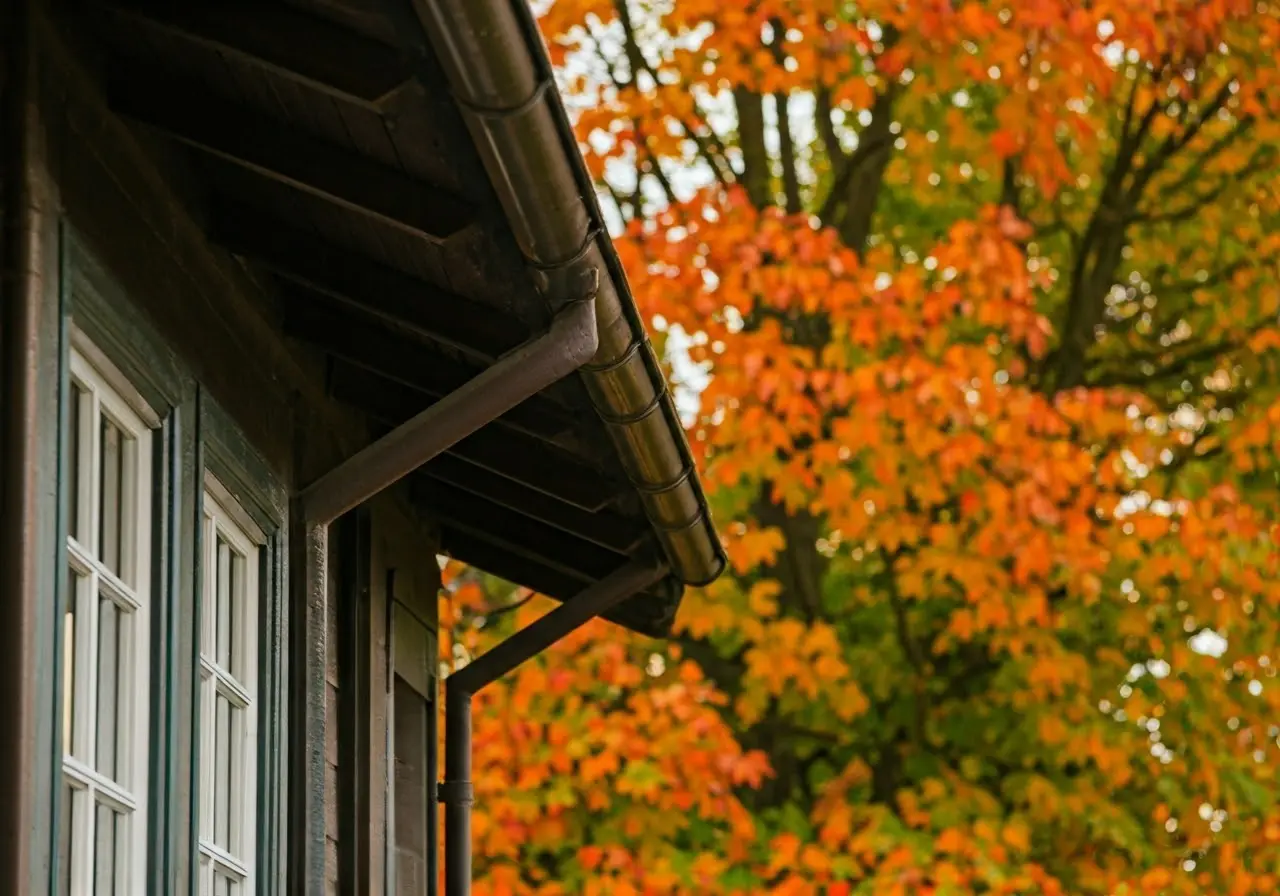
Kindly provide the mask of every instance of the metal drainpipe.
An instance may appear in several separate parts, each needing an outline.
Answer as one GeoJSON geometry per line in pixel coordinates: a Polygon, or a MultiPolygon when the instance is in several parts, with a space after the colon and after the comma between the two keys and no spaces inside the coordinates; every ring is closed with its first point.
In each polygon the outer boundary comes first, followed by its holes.
{"type": "MultiPolygon", "coordinates": [[[[560,308],[547,332],[518,347],[446,397],[346,460],[302,490],[297,499],[303,548],[303,572],[308,614],[323,616],[328,594],[327,565],[329,527],[339,516],[371,498],[537,392],[577,370],[594,356],[598,346],[595,302],[599,271],[580,267],[571,274],[579,286],[578,297],[560,308]]],[[[314,803],[323,790],[324,690],[325,643],[306,643],[308,674],[293,736],[303,739],[293,761],[299,765],[292,812],[293,823],[300,827],[293,868],[301,886],[323,874],[324,853],[323,806],[314,803]]]]}
{"type": "Polygon", "coordinates": [[[0,187],[3,191],[0,225],[0,444],[0,683],[0,718],[5,720],[0,739],[0,765],[5,806],[0,811],[0,881],[0,891],[27,892],[32,885],[33,856],[47,855],[38,841],[37,736],[39,713],[36,706],[37,678],[42,672],[36,656],[39,552],[46,546],[39,537],[39,505],[50,483],[37,481],[40,392],[54,386],[39,383],[39,330],[54,323],[40,318],[48,247],[45,243],[46,198],[39,185],[37,168],[41,156],[34,31],[35,3],[18,1],[0,12],[5,71],[0,76],[4,99],[0,120],[0,187]]]}
{"type": "Polygon", "coordinates": [[[472,733],[472,698],[477,692],[594,618],[661,580],[668,572],[667,565],[632,561],[593,585],[446,678],[445,781],[441,788],[441,800],[445,805],[445,896],[470,896],[472,864],[471,815],[473,801],[471,737],[472,733]]]}

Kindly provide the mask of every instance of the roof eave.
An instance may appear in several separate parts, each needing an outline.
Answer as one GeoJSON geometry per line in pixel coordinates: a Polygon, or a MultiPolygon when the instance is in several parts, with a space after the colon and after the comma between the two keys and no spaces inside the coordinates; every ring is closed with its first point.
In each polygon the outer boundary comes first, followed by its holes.
{"type": "Polygon", "coordinates": [[[599,350],[579,373],[636,489],[675,578],[684,585],[704,585],[719,577],[726,563],[688,445],[657,358],[648,341],[618,257],[605,228],[592,185],[554,81],[552,67],[531,10],[524,0],[414,0],[413,7],[443,68],[519,246],[551,311],[579,298],[599,280],[596,294],[599,350]]]}

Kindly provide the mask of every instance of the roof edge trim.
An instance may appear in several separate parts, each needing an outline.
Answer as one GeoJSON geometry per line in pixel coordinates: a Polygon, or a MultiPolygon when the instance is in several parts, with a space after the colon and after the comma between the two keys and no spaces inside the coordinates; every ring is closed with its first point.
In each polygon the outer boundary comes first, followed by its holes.
{"type": "Polygon", "coordinates": [[[719,576],[727,560],[714,527],[688,443],[657,358],[650,345],[618,256],[607,233],[594,189],[574,137],[532,9],[525,0],[412,0],[413,8],[439,60],[533,277],[552,310],[582,294],[580,285],[587,268],[602,272],[597,298],[598,352],[579,373],[616,447],[675,576],[683,584],[705,585],[719,576]]]}

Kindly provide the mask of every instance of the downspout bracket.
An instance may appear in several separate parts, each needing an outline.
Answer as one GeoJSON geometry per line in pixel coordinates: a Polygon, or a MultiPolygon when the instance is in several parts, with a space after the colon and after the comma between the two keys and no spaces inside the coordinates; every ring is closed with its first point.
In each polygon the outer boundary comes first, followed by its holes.
{"type": "Polygon", "coordinates": [[[474,788],[471,782],[465,781],[446,781],[440,783],[438,791],[440,802],[447,805],[471,807],[474,805],[474,788]]]}

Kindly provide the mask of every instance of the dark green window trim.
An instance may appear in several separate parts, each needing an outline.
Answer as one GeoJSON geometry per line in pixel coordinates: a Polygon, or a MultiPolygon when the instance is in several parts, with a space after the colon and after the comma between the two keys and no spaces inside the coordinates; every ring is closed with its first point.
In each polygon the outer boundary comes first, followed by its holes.
{"type": "MultiPolygon", "coordinates": [[[[52,577],[54,582],[54,604],[52,612],[53,670],[63,670],[65,649],[62,622],[68,597],[66,575],[62,572],[69,563],[67,544],[69,526],[70,496],[62,486],[71,479],[66,435],[70,430],[70,319],[67,239],[65,225],[60,221],[58,229],[57,268],[57,313],[58,403],[56,431],[58,435],[57,462],[58,493],[56,497],[56,559],[52,577]]],[[[58,896],[62,871],[59,853],[62,818],[62,785],[61,758],[63,754],[62,725],[57,724],[63,713],[62,699],[63,688],[57,686],[57,676],[48,676],[47,690],[40,695],[47,706],[52,704],[50,762],[51,766],[48,889],[50,896],[58,896]]]]}
{"type": "MultiPolygon", "coordinates": [[[[258,696],[259,728],[256,805],[258,817],[267,821],[259,829],[255,858],[255,890],[261,896],[284,893],[286,844],[283,838],[287,806],[285,798],[286,762],[287,622],[288,490],[232,420],[204,390],[199,391],[201,467],[214,475],[267,538],[260,557],[259,581],[263,597],[258,620],[258,696]]],[[[197,833],[198,799],[192,797],[191,822],[197,833]]],[[[196,588],[195,619],[202,619],[201,589],[196,588]]],[[[192,892],[196,892],[198,861],[192,861],[192,892]]],[[[203,556],[201,545],[197,545],[197,556],[203,556]]],[[[199,791],[193,778],[193,795],[199,791]]],[[[195,693],[198,702],[198,679],[195,693]]]]}
{"type": "MultiPolygon", "coordinates": [[[[149,713],[150,745],[148,778],[145,883],[148,893],[173,893],[173,870],[180,857],[180,828],[173,826],[176,769],[183,760],[183,735],[174,718],[181,710],[180,687],[176,687],[179,626],[189,594],[189,566],[191,526],[186,524],[180,510],[186,481],[181,472],[193,456],[195,444],[189,435],[195,408],[195,386],[172,353],[148,331],[110,277],[97,265],[65,220],[60,229],[59,287],[61,302],[59,393],[60,397],[59,556],[59,573],[65,565],[69,497],[61,487],[66,481],[66,444],[69,425],[70,356],[76,329],[124,375],[161,422],[153,435],[152,582],[150,659],[152,672],[149,713]]],[[[56,845],[61,822],[58,796],[62,777],[54,778],[55,823],[51,827],[51,838],[56,845]]],[[[65,606],[65,575],[57,576],[57,612],[65,606]]],[[[58,657],[64,649],[60,626],[55,637],[58,657]]],[[[60,710],[61,691],[54,694],[55,719],[60,710]]],[[[59,869],[55,867],[50,889],[57,887],[59,869]]],[[[62,754],[59,742],[52,751],[55,758],[62,754]]]]}
{"type": "MultiPolygon", "coordinates": [[[[224,484],[267,537],[260,574],[264,597],[260,625],[258,807],[262,819],[255,858],[256,893],[268,896],[284,893],[287,645],[287,489],[233,422],[200,387],[184,362],[153,328],[64,220],[60,229],[58,274],[60,327],[55,339],[58,362],[58,550],[51,627],[55,658],[61,658],[61,609],[64,603],[68,498],[64,492],[72,330],[80,330],[123,375],[161,420],[154,436],[153,591],[152,622],[151,765],[148,782],[146,887],[151,894],[198,892],[198,739],[195,735],[199,698],[200,538],[206,468],[224,484]]],[[[56,893],[59,817],[61,725],[51,724],[51,893],[56,893]]],[[[50,684],[51,721],[60,717],[60,690],[50,684]]]]}

